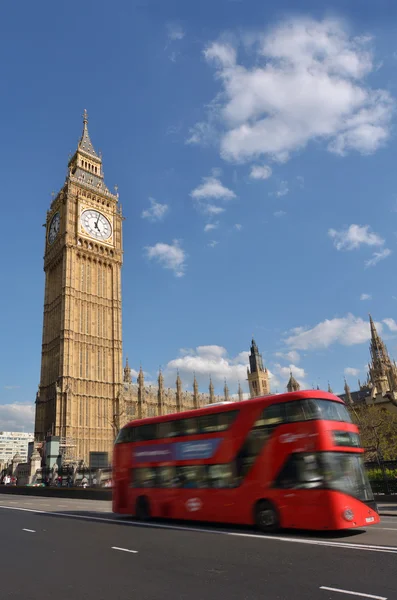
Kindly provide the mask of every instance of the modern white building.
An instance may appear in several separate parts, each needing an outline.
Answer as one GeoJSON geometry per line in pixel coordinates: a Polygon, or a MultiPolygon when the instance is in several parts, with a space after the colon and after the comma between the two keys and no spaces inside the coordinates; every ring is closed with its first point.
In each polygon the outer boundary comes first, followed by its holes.
{"type": "Polygon", "coordinates": [[[14,432],[10,432],[0,431],[0,462],[5,463],[12,460],[15,454],[19,454],[21,458],[21,462],[27,461],[28,451],[28,444],[34,440],[34,433],[14,432]]]}

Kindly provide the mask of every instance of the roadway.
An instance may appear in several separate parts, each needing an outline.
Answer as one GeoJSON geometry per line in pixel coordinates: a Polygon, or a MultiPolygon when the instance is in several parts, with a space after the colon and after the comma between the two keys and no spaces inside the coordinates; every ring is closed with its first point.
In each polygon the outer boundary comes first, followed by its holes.
{"type": "Polygon", "coordinates": [[[3,542],[0,552],[2,598],[38,600],[71,600],[132,600],[208,600],[223,598],[230,600],[344,600],[366,598],[393,600],[397,598],[397,517],[383,517],[381,524],[353,534],[329,535],[287,532],[273,536],[265,536],[248,529],[171,522],[140,524],[128,519],[114,518],[109,502],[51,498],[4,496],[0,496],[0,523],[3,542]]]}

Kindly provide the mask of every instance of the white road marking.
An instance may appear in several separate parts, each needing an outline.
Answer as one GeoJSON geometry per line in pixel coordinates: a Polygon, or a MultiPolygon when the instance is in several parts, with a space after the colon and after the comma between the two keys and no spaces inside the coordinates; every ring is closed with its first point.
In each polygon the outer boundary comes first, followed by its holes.
{"type": "MultiPolygon", "coordinates": [[[[243,537],[255,539],[268,540],[302,544],[341,548],[377,552],[392,553],[397,554],[397,547],[347,543],[307,539],[303,538],[293,538],[278,536],[261,534],[232,532],[219,530],[175,525],[171,525],[160,523],[129,522],[123,521],[123,525],[127,526],[174,530],[200,533],[224,535],[235,537],[243,537]]],[[[0,508],[33,513],[38,514],[45,514],[57,517],[65,517],[82,520],[111,523],[116,525],[122,522],[115,518],[110,518],[98,517],[90,515],[78,515],[71,513],[65,513],[18,507],[4,506],[3,504],[0,508]]]]}
{"type": "Polygon", "coordinates": [[[138,551],[128,549],[117,547],[113,547],[111,548],[115,550],[122,551],[132,553],[138,553],[138,551]]]}
{"type": "Polygon", "coordinates": [[[357,596],[374,599],[375,600],[388,600],[386,599],[388,598],[375,595],[373,595],[351,591],[346,590],[342,589],[334,588],[323,586],[321,586],[320,589],[328,591],[332,591],[351,595],[357,596]]]}
{"type": "Polygon", "coordinates": [[[397,531],[397,528],[380,527],[379,527],[377,529],[387,530],[392,531],[397,531]]]}
{"type": "Polygon", "coordinates": [[[37,531],[33,530],[24,528],[22,530],[26,532],[29,532],[34,533],[37,531]]]}

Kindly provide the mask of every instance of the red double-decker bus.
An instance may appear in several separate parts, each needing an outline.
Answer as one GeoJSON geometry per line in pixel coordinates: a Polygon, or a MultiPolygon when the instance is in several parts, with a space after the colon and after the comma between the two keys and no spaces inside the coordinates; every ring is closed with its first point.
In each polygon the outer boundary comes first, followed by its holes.
{"type": "Polygon", "coordinates": [[[297,528],[311,530],[335,530],[367,526],[380,521],[372,491],[364,470],[358,430],[341,399],[326,392],[310,390],[258,398],[246,401],[223,403],[181,413],[133,421],[121,429],[115,443],[113,463],[113,512],[133,516],[139,519],[170,518],[255,525],[266,533],[282,528],[297,528]]]}

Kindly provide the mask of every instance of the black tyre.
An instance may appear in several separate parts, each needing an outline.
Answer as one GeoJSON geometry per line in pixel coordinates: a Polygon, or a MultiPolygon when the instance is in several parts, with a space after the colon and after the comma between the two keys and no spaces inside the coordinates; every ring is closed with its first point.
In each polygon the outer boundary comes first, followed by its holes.
{"type": "Polygon", "coordinates": [[[149,502],[147,498],[143,496],[139,496],[136,502],[136,506],[135,513],[137,519],[142,521],[146,521],[150,519],[150,507],[149,502]]]}
{"type": "Polygon", "coordinates": [[[254,514],[255,524],[257,528],[261,531],[265,533],[273,533],[279,530],[280,526],[279,516],[276,508],[270,501],[262,500],[256,503],[254,514]]]}

